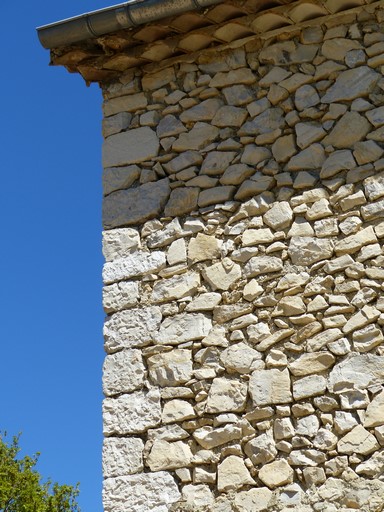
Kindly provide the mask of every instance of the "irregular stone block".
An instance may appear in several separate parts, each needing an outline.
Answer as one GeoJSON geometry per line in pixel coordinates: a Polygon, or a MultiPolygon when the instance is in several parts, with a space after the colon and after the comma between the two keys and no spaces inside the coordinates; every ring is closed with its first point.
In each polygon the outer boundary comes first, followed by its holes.
{"type": "Polygon", "coordinates": [[[213,381],[209,392],[206,409],[207,413],[217,413],[229,411],[238,412],[243,410],[246,403],[248,385],[247,384],[238,380],[231,380],[224,378],[215,378],[213,381]]]}
{"type": "Polygon", "coordinates": [[[223,105],[223,101],[217,98],[210,98],[186,110],[180,114],[180,120],[184,123],[188,123],[202,121],[211,121],[215,116],[217,112],[223,105]]]}
{"type": "Polygon", "coordinates": [[[175,151],[180,153],[189,150],[197,150],[202,149],[206,146],[212,142],[218,137],[219,133],[219,129],[206,123],[201,122],[197,122],[194,126],[190,131],[186,133],[182,133],[174,143],[173,142],[172,149],[175,151]]]}
{"type": "Polygon", "coordinates": [[[169,472],[155,472],[153,473],[143,473],[136,475],[127,475],[114,478],[108,478],[104,481],[103,496],[103,503],[105,512],[167,512],[172,504],[178,501],[180,497],[179,489],[172,476],[169,472]]]}
{"type": "Polygon", "coordinates": [[[168,201],[166,205],[165,204],[164,215],[167,217],[172,217],[181,216],[191,212],[197,208],[198,197],[201,190],[197,187],[187,187],[180,187],[172,190],[168,201]]]}
{"type": "Polygon", "coordinates": [[[182,467],[187,467],[191,464],[193,456],[189,446],[184,441],[169,442],[160,439],[156,439],[152,447],[151,451],[146,460],[146,462],[152,472],[163,470],[167,470],[176,469],[182,467]]]}
{"type": "Polygon", "coordinates": [[[142,127],[117,134],[108,137],[104,142],[102,159],[103,163],[103,167],[115,167],[143,162],[157,156],[159,149],[159,141],[155,132],[150,127],[142,127]]]}
{"type": "Polygon", "coordinates": [[[240,279],[242,274],[240,265],[237,264],[228,258],[224,258],[221,262],[205,268],[202,273],[203,277],[207,281],[214,291],[218,289],[221,290],[228,290],[234,283],[240,279]]]}
{"type": "Polygon", "coordinates": [[[363,455],[367,455],[373,452],[379,448],[379,444],[374,436],[361,425],[357,425],[353,430],[348,433],[338,442],[337,447],[339,453],[350,455],[354,453],[363,455]]]}
{"type": "Polygon", "coordinates": [[[126,257],[117,259],[111,262],[107,262],[104,266],[103,271],[103,283],[108,284],[125,279],[129,279],[133,277],[139,277],[151,273],[157,272],[165,267],[166,261],[164,253],[159,251],[148,252],[139,251],[127,255],[126,257]]]}
{"type": "Polygon", "coordinates": [[[124,348],[143,347],[153,340],[159,328],[162,317],[161,311],[159,307],[145,307],[147,308],[126,310],[116,313],[107,320],[104,325],[105,348],[107,352],[111,353],[124,348]]]}
{"type": "Polygon", "coordinates": [[[263,217],[263,221],[269,226],[275,230],[280,230],[289,227],[292,221],[293,217],[293,212],[288,202],[286,201],[283,201],[276,203],[265,213],[263,217]]]}
{"type": "Polygon", "coordinates": [[[103,306],[106,313],[111,313],[134,306],[138,303],[139,290],[137,282],[123,281],[107,286],[105,286],[102,291],[103,297],[103,306]]]}
{"type": "Polygon", "coordinates": [[[363,423],[364,427],[369,428],[376,427],[384,424],[384,390],[382,392],[375,396],[368,406],[366,412],[365,418],[363,423]]]}
{"type": "Polygon", "coordinates": [[[199,195],[198,202],[198,207],[203,207],[208,206],[214,204],[221,204],[231,200],[236,191],[236,187],[232,186],[220,186],[201,191],[199,195]]]}
{"type": "Polygon", "coordinates": [[[322,373],[333,365],[335,361],[335,357],[329,352],[325,352],[310,353],[301,355],[295,360],[289,363],[288,367],[291,372],[294,376],[301,377],[318,373],[322,373]]]}
{"type": "Polygon", "coordinates": [[[143,461],[144,442],[139,438],[116,438],[110,437],[104,439],[102,459],[103,474],[105,478],[115,477],[128,475],[141,472],[144,468],[143,461]]]}
{"type": "Polygon", "coordinates": [[[244,268],[244,277],[250,278],[266,273],[277,272],[283,269],[283,263],[280,258],[275,257],[261,256],[255,256],[248,261],[244,268]]]}
{"type": "Polygon", "coordinates": [[[157,354],[148,358],[149,375],[153,383],[153,384],[164,387],[169,386],[178,386],[185,383],[191,379],[193,370],[192,358],[192,354],[190,350],[182,349],[174,349],[171,351],[157,354]]]}
{"type": "Polygon", "coordinates": [[[372,385],[381,384],[384,379],[384,357],[371,354],[360,355],[352,354],[335,366],[330,373],[328,383],[328,388],[331,393],[339,393],[345,390],[355,389],[364,390],[372,385]]]}
{"type": "Polygon", "coordinates": [[[132,166],[120,167],[116,167],[106,168],[103,173],[103,192],[105,196],[115,191],[129,188],[140,176],[140,168],[136,165],[130,165],[132,166]]]}
{"type": "Polygon", "coordinates": [[[361,66],[356,68],[349,70],[340,73],[334,85],[329,88],[321,100],[324,103],[334,103],[340,101],[345,101],[352,100],[359,97],[366,97],[374,88],[380,78],[379,74],[366,66],[361,66]]]}
{"type": "Polygon", "coordinates": [[[254,369],[261,369],[260,365],[263,364],[261,360],[261,353],[242,342],[241,342],[231,346],[223,351],[220,356],[220,359],[227,371],[232,372],[237,372],[243,374],[251,373],[254,369]]]}
{"type": "Polygon", "coordinates": [[[246,485],[256,485],[256,483],[251,476],[242,458],[234,455],[225,458],[218,466],[218,476],[217,487],[220,492],[226,492],[239,489],[246,485]]]}
{"type": "Polygon", "coordinates": [[[287,165],[287,169],[291,171],[312,170],[321,168],[326,158],[323,146],[320,144],[312,144],[312,145],[303,150],[299,153],[290,159],[287,165]]]}
{"type": "Polygon", "coordinates": [[[212,326],[212,321],[203,314],[199,313],[195,314],[189,313],[183,313],[165,319],[161,325],[159,331],[155,337],[157,343],[162,344],[178,345],[187,341],[198,340],[207,336],[212,326]]]}
{"type": "Polygon", "coordinates": [[[167,401],[164,405],[162,413],[162,423],[166,424],[184,421],[195,417],[196,415],[193,406],[188,402],[184,400],[175,399],[167,401]]]}
{"type": "Polygon", "coordinates": [[[115,114],[127,112],[134,112],[137,110],[141,110],[147,106],[148,102],[146,96],[142,92],[134,94],[120,96],[107,100],[103,105],[103,112],[105,117],[111,116],[115,114]]]}
{"type": "Polygon", "coordinates": [[[102,250],[106,261],[110,261],[121,258],[130,253],[134,252],[141,247],[140,237],[138,231],[132,228],[121,228],[107,231],[103,231],[102,250]]]}
{"type": "Polygon", "coordinates": [[[199,484],[197,485],[184,485],[182,489],[182,499],[190,509],[195,511],[202,510],[206,507],[214,504],[215,499],[208,485],[199,484]]]}
{"type": "Polygon", "coordinates": [[[195,294],[200,283],[200,275],[195,272],[189,272],[184,274],[171,277],[170,279],[160,280],[155,283],[152,294],[152,301],[156,303],[161,302],[179,299],[186,296],[195,294]]]}
{"type": "Polygon", "coordinates": [[[295,236],[291,238],[288,253],[294,265],[308,266],[318,261],[331,258],[333,254],[333,244],[332,240],[326,239],[322,239],[310,237],[295,236]]]}
{"type": "Polygon", "coordinates": [[[103,391],[106,396],[110,396],[118,394],[131,392],[143,386],[146,371],[140,350],[131,349],[133,350],[126,350],[110,355],[106,356],[103,367],[103,391]]]}
{"type": "Polygon", "coordinates": [[[282,460],[275,461],[269,464],[263,466],[260,470],[258,476],[261,481],[271,489],[291,483],[293,480],[293,470],[285,459],[280,459],[282,460]]]}
{"type": "Polygon", "coordinates": [[[220,428],[204,427],[198,429],[193,432],[193,436],[200,445],[204,448],[209,450],[216,447],[227,443],[231,441],[241,439],[242,437],[242,431],[241,427],[230,424],[228,424],[220,428]]]}
{"type": "Polygon", "coordinates": [[[236,152],[230,151],[210,151],[206,156],[201,167],[200,174],[204,174],[211,175],[215,176],[219,174],[222,174],[225,170],[231,163],[236,156],[236,152]]]}
{"type": "Polygon", "coordinates": [[[300,400],[314,396],[320,395],[325,392],[326,388],[327,381],[323,376],[317,375],[311,375],[295,381],[293,384],[293,396],[295,400],[300,400]]]}
{"type": "Polygon", "coordinates": [[[167,115],[162,118],[158,124],[156,129],[156,133],[159,138],[170,137],[175,136],[188,131],[181,121],[172,115],[167,115]]]}
{"type": "Polygon", "coordinates": [[[168,200],[170,193],[169,181],[167,177],[156,182],[146,183],[136,188],[116,191],[104,198],[103,203],[103,226],[107,229],[128,225],[140,224],[159,215],[168,200]]]}
{"type": "Polygon", "coordinates": [[[351,254],[356,252],[364,246],[373,243],[377,243],[377,239],[376,235],[372,226],[366,228],[361,230],[357,233],[349,236],[341,240],[335,244],[335,251],[337,255],[347,254],[351,254]]]}
{"type": "Polygon", "coordinates": [[[103,414],[104,434],[108,436],[113,435],[124,435],[141,433],[160,424],[161,420],[161,413],[160,394],[158,389],[151,389],[147,392],[143,391],[138,391],[130,394],[122,395],[117,398],[106,398],[103,403],[103,414]]]}
{"type": "Polygon", "coordinates": [[[256,406],[262,406],[276,404],[286,404],[292,402],[291,383],[289,373],[287,369],[281,371],[277,369],[270,369],[266,370],[257,370],[251,374],[249,385],[249,392],[253,401],[256,406]]]}
{"type": "Polygon", "coordinates": [[[331,153],[327,158],[323,164],[321,170],[320,174],[320,178],[325,179],[329,178],[337,174],[343,170],[350,170],[356,167],[356,163],[350,150],[347,149],[343,150],[338,150],[331,153]]]}
{"type": "Polygon", "coordinates": [[[340,149],[353,147],[355,143],[364,139],[366,135],[370,132],[371,126],[367,119],[357,112],[351,112],[347,111],[337,123],[329,134],[324,138],[322,142],[325,146],[330,145],[340,149]]]}
{"type": "Polygon", "coordinates": [[[240,512],[266,512],[269,508],[272,496],[272,491],[265,487],[261,488],[253,489],[246,491],[241,491],[236,493],[235,498],[235,504],[239,511],[240,512]]]}

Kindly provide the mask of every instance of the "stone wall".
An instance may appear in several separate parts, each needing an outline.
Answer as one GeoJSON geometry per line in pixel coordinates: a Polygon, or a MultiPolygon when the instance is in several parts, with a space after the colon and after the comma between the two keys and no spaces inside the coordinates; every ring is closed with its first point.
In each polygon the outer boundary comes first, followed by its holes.
{"type": "Polygon", "coordinates": [[[104,367],[104,506],[106,512],[184,511],[239,512],[276,511],[382,511],[384,499],[384,334],[384,252],[384,120],[382,67],[384,62],[383,2],[364,8],[272,34],[263,41],[248,39],[236,48],[201,52],[150,70],[137,70],[104,87],[104,266],[105,347],[107,354],[104,367]]]}

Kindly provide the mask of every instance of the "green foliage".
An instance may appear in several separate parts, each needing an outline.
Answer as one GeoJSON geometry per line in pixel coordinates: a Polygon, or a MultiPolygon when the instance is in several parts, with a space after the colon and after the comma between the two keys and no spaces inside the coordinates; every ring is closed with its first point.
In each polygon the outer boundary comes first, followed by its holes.
{"type": "Polygon", "coordinates": [[[7,443],[4,437],[0,436],[0,512],[81,512],[76,500],[79,493],[78,486],[74,487],[67,485],[60,485],[49,480],[43,484],[41,481],[41,476],[34,468],[38,460],[39,454],[37,454],[32,457],[17,458],[20,451],[19,444],[19,437],[14,437],[11,443],[7,443]]]}

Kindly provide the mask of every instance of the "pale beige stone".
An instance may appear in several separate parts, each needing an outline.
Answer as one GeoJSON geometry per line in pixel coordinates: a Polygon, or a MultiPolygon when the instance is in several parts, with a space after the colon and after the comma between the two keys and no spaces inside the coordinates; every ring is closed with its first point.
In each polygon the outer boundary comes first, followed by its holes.
{"type": "Polygon", "coordinates": [[[267,511],[272,497],[272,491],[265,487],[255,489],[251,489],[248,491],[241,491],[236,493],[235,498],[235,504],[239,512],[262,512],[267,511]]]}
{"type": "Polygon", "coordinates": [[[252,373],[249,383],[249,392],[253,401],[256,406],[261,406],[273,404],[282,404],[289,403],[292,401],[290,377],[288,370],[269,369],[267,370],[257,370],[252,373]]]}
{"type": "Polygon", "coordinates": [[[105,348],[108,353],[116,352],[124,348],[130,348],[141,347],[146,345],[153,340],[161,322],[161,310],[157,307],[154,306],[150,307],[145,307],[141,309],[133,309],[120,311],[114,314],[105,321],[103,332],[105,341],[105,348]]]}
{"type": "Polygon", "coordinates": [[[232,345],[223,351],[220,357],[220,359],[227,371],[232,372],[237,372],[243,374],[251,373],[255,368],[260,369],[261,364],[263,366],[261,359],[261,354],[257,351],[253,349],[243,342],[232,345]]]}
{"type": "Polygon", "coordinates": [[[208,485],[201,484],[195,485],[188,484],[182,487],[182,498],[185,502],[189,509],[197,512],[203,508],[213,504],[214,502],[214,497],[208,485]]]}
{"type": "Polygon", "coordinates": [[[374,230],[372,226],[366,228],[361,230],[357,233],[349,236],[341,240],[335,244],[335,251],[337,255],[348,254],[354,253],[360,249],[365,245],[371,244],[377,242],[377,238],[374,230]]]}
{"type": "Polygon", "coordinates": [[[349,319],[342,329],[344,334],[348,334],[355,330],[360,329],[376,321],[380,314],[379,310],[372,306],[365,305],[364,307],[349,319]]]}
{"type": "Polygon", "coordinates": [[[189,272],[184,274],[175,276],[168,279],[160,280],[155,283],[152,294],[152,301],[156,303],[159,302],[169,301],[181,298],[186,296],[195,294],[200,284],[200,275],[195,272],[189,272]]]}
{"type": "Polygon", "coordinates": [[[379,448],[379,445],[374,435],[373,435],[361,425],[358,425],[354,428],[348,433],[338,442],[337,447],[339,453],[350,455],[354,453],[363,455],[367,455],[373,452],[379,448]]]}
{"type": "Polygon", "coordinates": [[[236,412],[244,410],[247,396],[247,384],[238,380],[231,380],[219,377],[213,380],[208,397],[206,411],[209,413],[214,413],[230,411],[236,412]]]}
{"type": "Polygon", "coordinates": [[[167,472],[155,472],[121,476],[114,478],[108,478],[104,480],[103,487],[103,503],[105,512],[128,512],[165,511],[171,507],[173,503],[177,502],[180,497],[180,493],[173,476],[167,472]]]}
{"type": "Polygon", "coordinates": [[[143,441],[139,438],[132,437],[128,438],[122,438],[106,437],[103,443],[102,462],[103,474],[105,478],[114,477],[142,472],[144,468],[143,463],[143,455],[144,445],[143,441]]]}
{"type": "Polygon", "coordinates": [[[242,438],[242,430],[240,426],[232,425],[233,424],[228,424],[218,428],[209,427],[211,426],[202,427],[194,431],[193,434],[194,439],[205,449],[211,449],[216,447],[227,443],[231,441],[237,440],[242,438]]]}
{"type": "Polygon", "coordinates": [[[294,297],[288,296],[290,297],[283,297],[279,302],[273,312],[273,316],[289,316],[298,315],[302,314],[306,312],[306,307],[302,299],[298,296],[292,296],[294,297]]]}
{"type": "Polygon", "coordinates": [[[218,476],[217,487],[220,492],[226,492],[239,489],[246,485],[256,485],[256,484],[245,465],[243,459],[235,455],[231,455],[225,458],[218,466],[218,476]]]}
{"type": "Polygon", "coordinates": [[[384,424],[384,390],[382,392],[375,396],[368,406],[366,411],[366,415],[364,421],[364,427],[369,428],[376,427],[384,424]]]}
{"type": "Polygon", "coordinates": [[[256,436],[246,443],[244,450],[245,453],[250,459],[254,465],[263,464],[273,461],[278,453],[273,435],[272,430],[265,431],[266,432],[256,436]]]}
{"type": "Polygon", "coordinates": [[[263,244],[270,243],[274,240],[274,236],[269,228],[264,228],[262,229],[249,229],[245,230],[242,236],[242,244],[244,247],[251,246],[259,244],[263,244]]]}
{"type": "Polygon", "coordinates": [[[313,374],[318,373],[322,373],[333,365],[335,361],[335,357],[331,353],[327,352],[320,352],[314,353],[304,354],[300,356],[295,360],[289,363],[288,367],[292,374],[297,377],[302,377],[313,374]]]}
{"type": "Polygon", "coordinates": [[[146,460],[146,464],[148,465],[152,472],[167,470],[190,466],[192,461],[193,456],[189,446],[183,441],[170,442],[160,439],[156,439],[153,444],[151,451],[146,460]]]}
{"type": "Polygon", "coordinates": [[[176,400],[171,400],[165,403],[163,408],[162,415],[162,423],[166,424],[183,421],[190,419],[195,417],[195,412],[191,404],[184,400],[174,399],[176,400]]]}
{"type": "Polygon", "coordinates": [[[263,221],[270,227],[275,230],[280,230],[286,228],[290,226],[293,218],[293,212],[290,205],[287,201],[282,201],[272,205],[272,207],[265,213],[263,217],[263,221]]]}
{"type": "Polygon", "coordinates": [[[137,391],[130,394],[124,394],[116,398],[106,398],[103,403],[103,429],[105,435],[110,436],[115,434],[120,435],[134,434],[141,433],[160,424],[161,420],[161,415],[160,394],[158,389],[151,389],[148,391],[137,391]]]}
{"type": "Polygon", "coordinates": [[[203,270],[202,274],[205,280],[209,283],[213,290],[228,290],[234,283],[240,279],[242,274],[240,265],[236,264],[232,260],[228,258],[224,258],[222,261],[209,267],[207,267],[203,270]]]}
{"type": "Polygon", "coordinates": [[[283,263],[278,257],[255,256],[249,260],[246,264],[244,268],[244,273],[245,277],[250,278],[254,277],[258,275],[273,272],[277,272],[283,269],[283,263]]]}
{"type": "Polygon", "coordinates": [[[333,241],[328,239],[322,239],[311,237],[295,236],[291,238],[288,250],[288,254],[290,255],[292,262],[296,265],[308,266],[318,261],[331,258],[333,254],[334,248],[333,241]]]}
{"type": "Polygon", "coordinates": [[[293,480],[293,470],[285,459],[283,459],[264,465],[260,470],[258,476],[261,481],[271,489],[285,485],[291,483],[293,480]]]}
{"type": "Polygon", "coordinates": [[[188,246],[188,258],[192,264],[199,261],[210,260],[220,257],[220,253],[221,241],[214,237],[215,236],[206,235],[202,233],[198,233],[196,237],[191,239],[188,246]]]}
{"type": "Polygon", "coordinates": [[[103,369],[103,391],[106,396],[112,396],[118,394],[131,392],[143,386],[145,375],[145,368],[142,356],[140,350],[134,349],[129,350],[124,350],[115,354],[107,355],[104,362],[103,369]]]}
{"type": "Polygon", "coordinates": [[[107,286],[103,287],[102,293],[103,295],[103,306],[106,313],[112,313],[119,310],[128,308],[136,305],[138,300],[139,292],[138,282],[123,281],[107,286]]]}
{"type": "Polygon", "coordinates": [[[149,375],[153,383],[160,386],[177,386],[186,382],[192,378],[193,365],[192,364],[192,355],[190,350],[182,349],[173,349],[173,351],[156,354],[148,358],[149,375]]]}
{"type": "Polygon", "coordinates": [[[158,332],[155,336],[157,343],[164,345],[177,345],[184,342],[202,339],[208,334],[212,326],[212,322],[208,317],[201,313],[183,313],[172,317],[166,318],[162,323],[158,332]]]}

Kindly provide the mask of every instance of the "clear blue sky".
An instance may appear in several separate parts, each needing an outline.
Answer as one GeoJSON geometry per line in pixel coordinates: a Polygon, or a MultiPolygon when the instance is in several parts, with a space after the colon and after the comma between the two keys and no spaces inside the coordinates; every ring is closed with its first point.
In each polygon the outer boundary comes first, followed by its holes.
{"type": "Polygon", "coordinates": [[[80,503],[83,512],[101,512],[101,400],[101,370],[103,358],[102,324],[104,316],[101,306],[101,142],[101,93],[97,85],[87,88],[79,76],[70,74],[63,68],[49,67],[49,52],[41,48],[34,27],[111,5],[100,0],[64,1],[22,0],[18,2],[2,2],[1,11],[3,42],[0,89],[1,93],[1,111],[0,144],[2,160],[2,184],[0,188],[1,247],[0,256],[2,279],[0,290],[2,346],[0,380],[0,430],[12,434],[23,432],[21,442],[24,453],[42,452],[38,469],[43,475],[61,483],[81,483],[80,503]]]}

